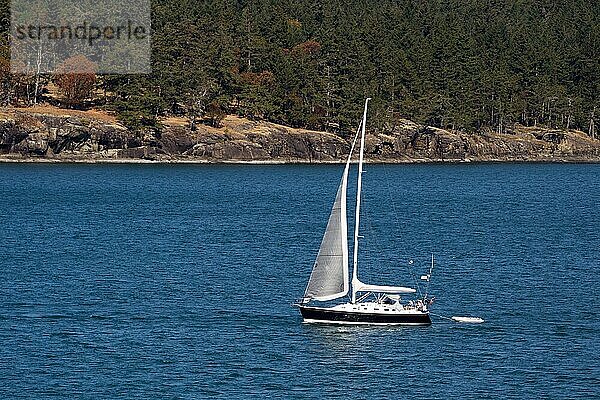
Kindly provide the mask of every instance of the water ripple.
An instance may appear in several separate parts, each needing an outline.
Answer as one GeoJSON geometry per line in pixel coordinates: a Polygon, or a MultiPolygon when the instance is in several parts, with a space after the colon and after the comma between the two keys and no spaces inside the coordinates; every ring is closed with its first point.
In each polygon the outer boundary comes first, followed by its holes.
{"type": "Polygon", "coordinates": [[[365,181],[364,243],[361,248],[361,278],[367,281],[412,284],[407,262],[413,259],[417,275],[426,270],[432,251],[438,260],[430,290],[436,297],[435,312],[443,316],[474,315],[487,319],[483,325],[458,324],[439,318],[426,328],[304,325],[291,303],[302,294],[327,218],[340,173],[338,166],[137,166],[0,165],[0,271],[0,357],[0,398],[221,398],[329,399],[364,398],[554,398],[600,398],[599,323],[600,209],[600,165],[433,165],[369,166],[365,181]]]}

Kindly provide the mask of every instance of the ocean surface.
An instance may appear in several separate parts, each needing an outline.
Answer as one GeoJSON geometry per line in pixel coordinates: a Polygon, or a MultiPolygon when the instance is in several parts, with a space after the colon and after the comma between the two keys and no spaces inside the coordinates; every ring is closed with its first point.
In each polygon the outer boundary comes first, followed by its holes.
{"type": "Polygon", "coordinates": [[[359,276],[368,283],[414,285],[436,297],[431,327],[340,327],[303,324],[297,310],[290,305],[303,294],[341,176],[342,166],[174,165],[94,165],[0,164],[0,399],[66,399],[261,399],[512,398],[590,399],[600,397],[600,165],[538,164],[366,165],[359,276]],[[429,288],[415,278],[426,272],[433,252],[437,261],[429,288]],[[481,316],[486,322],[479,325],[454,323],[442,317],[481,316]]]}

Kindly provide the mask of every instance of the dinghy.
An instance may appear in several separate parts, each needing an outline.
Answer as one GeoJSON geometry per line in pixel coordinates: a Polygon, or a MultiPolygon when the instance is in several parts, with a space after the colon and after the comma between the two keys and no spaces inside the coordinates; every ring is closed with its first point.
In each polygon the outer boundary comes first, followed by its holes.
{"type": "Polygon", "coordinates": [[[481,318],[477,317],[468,317],[455,316],[451,317],[451,319],[457,322],[464,323],[472,323],[477,324],[482,323],[485,321],[481,318]]]}

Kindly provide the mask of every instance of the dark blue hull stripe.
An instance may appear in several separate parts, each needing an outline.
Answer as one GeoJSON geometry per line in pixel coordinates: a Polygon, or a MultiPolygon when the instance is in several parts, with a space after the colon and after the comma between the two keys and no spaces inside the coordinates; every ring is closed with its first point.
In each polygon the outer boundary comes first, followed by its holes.
{"type": "Polygon", "coordinates": [[[429,314],[392,314],[356,313],[313,307],[299,306],[303,318],[307,320],[328,322],[351,323],[397,324],[426,325],[431,325],[431,320],[429,314]]]}

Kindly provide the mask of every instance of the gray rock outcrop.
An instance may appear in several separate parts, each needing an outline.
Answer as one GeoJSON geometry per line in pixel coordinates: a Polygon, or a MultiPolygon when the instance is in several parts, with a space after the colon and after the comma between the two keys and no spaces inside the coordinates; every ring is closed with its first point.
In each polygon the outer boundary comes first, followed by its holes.
{"type": "MultiPolygon", "coordinates": [[[[173,161],[182,160],[216,162],[243,161],[270,162],[334,162],[343,160],[350,148],[347,139],[330,133],[291,128],[263,121],[251,121],[229,115],[223,122],[223,127],[218,129],[202,124],[193,132],[183,123],[166,125],[159,135],[153,132],[132,133],[120,124],[78,115],[59,115],[29,112],[24,108],[0,117],[0,157],[15,159],[87,161],[146,159],[146,160],[173,161]]],[[[600,140],[594,139],[579,131],[563,131],[540,128],[516,127],[503,135],[486,131],[475,134],[450,131],[417,124],[407,120],[400,120],[389,132],[368,134],[366,142],[366,155],[369,160],[383,162],[450,161],[600,161],[600,140]]]]}

